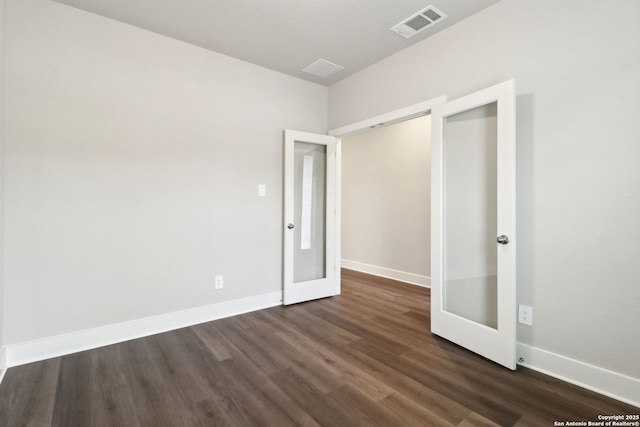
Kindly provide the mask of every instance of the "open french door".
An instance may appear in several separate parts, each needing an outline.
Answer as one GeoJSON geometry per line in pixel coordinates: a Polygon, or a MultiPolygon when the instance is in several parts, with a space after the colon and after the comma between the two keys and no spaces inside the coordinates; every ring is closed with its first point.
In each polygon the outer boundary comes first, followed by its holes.
{"type": "Polygon", "coordinates": [[[283,276],[284,286],[283,303],[286,305],[335,295],[339,293],[339,277],[336,261],[336,148],[338,139],[336,137],[289,130],[285,130],[284,189],[284,268],[283,276]]]}
{"type": "Polygon", "coordinates": [[[433,333],[443,337],[510,369],[516,369],[516,285],[515,186],[515,113],[514,80],[499,84],[432,108],[432,266],[431,329],[433,333]]]}

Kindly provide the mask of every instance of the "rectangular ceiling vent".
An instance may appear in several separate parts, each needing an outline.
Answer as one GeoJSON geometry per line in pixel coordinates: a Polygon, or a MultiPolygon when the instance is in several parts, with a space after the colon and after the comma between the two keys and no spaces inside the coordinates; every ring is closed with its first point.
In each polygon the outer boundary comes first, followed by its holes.
{"type": "Polygon", "coordinates": [[[413,15],[391,28],[391,30],[404,37],[409,38],[433,24],[441,21],[447,17],[447,16],[432,5],[413,15]]]}
{"type": "Polygon", "coordinates": [[[329,77],[339,71],[343,70],[345,68],[338,65],[330,62],[323,59],[318,59],[308,66],[303,69],[302,71],[320,78],[325,79],[329,77]]]}

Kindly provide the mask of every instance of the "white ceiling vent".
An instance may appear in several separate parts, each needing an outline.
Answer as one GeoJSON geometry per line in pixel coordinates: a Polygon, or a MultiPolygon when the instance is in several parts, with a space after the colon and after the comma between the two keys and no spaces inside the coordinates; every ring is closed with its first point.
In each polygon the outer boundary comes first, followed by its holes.
{"type": "Polygon", "coordinates": [[[413,15],[391,28],[391,30],[404,37],[409,38],[433,24],[445,19],[447,16],[433,6],[428,6],[427,8],[413,15]]]}
{"type": "Polygon", "coordinates": [[[315,76],[320,78],[325,79],[331,76],[337,72],[344,69],[344,67],[338,65],[330,62],[323,59],[319,59],[314,62],[302,70],[304,72],[315,76]]]}

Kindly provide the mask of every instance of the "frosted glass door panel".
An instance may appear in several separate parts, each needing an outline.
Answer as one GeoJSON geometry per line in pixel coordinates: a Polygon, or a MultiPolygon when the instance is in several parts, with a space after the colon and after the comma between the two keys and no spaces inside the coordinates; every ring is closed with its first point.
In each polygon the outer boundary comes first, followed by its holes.
{"type": "Polygon", "coordinates": [[[294,230],[294,274],[293,279],[294,283],[326,278],[326,191],[327,147],[323,145],[295,141],[294,148],[294,217],[296,226],[294,230]]]}
{"type": "Polygon", "coordinates": [[[496,102],[447,117],[444,122],[444,243],[444,310],[451,313],[492,328],[497,328],[497,252],[496,248],[497,224],[497,137],[496,102]]]}

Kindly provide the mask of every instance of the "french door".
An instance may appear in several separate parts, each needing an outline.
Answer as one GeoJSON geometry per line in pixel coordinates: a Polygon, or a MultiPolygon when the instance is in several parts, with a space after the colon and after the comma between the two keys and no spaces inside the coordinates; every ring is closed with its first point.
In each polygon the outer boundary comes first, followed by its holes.
{"type": "Polygon", "coordinates": [[[284,171],[285,177],[284,200],[284,270],[283,274],[284,286],[283,303],[286,305],[339,294],[338,274],[336,260],[336,148],[338,139],[331,136],[289,130],[285,130],[285,148],[284,171]]]}
{"type": "Polygon", "coordinates": [[[431,331],[512,370],[516,368],[516,285],[515,186],[515,113],[514,80],[499,84],[432,108],[432,266],[431,331]]]}

